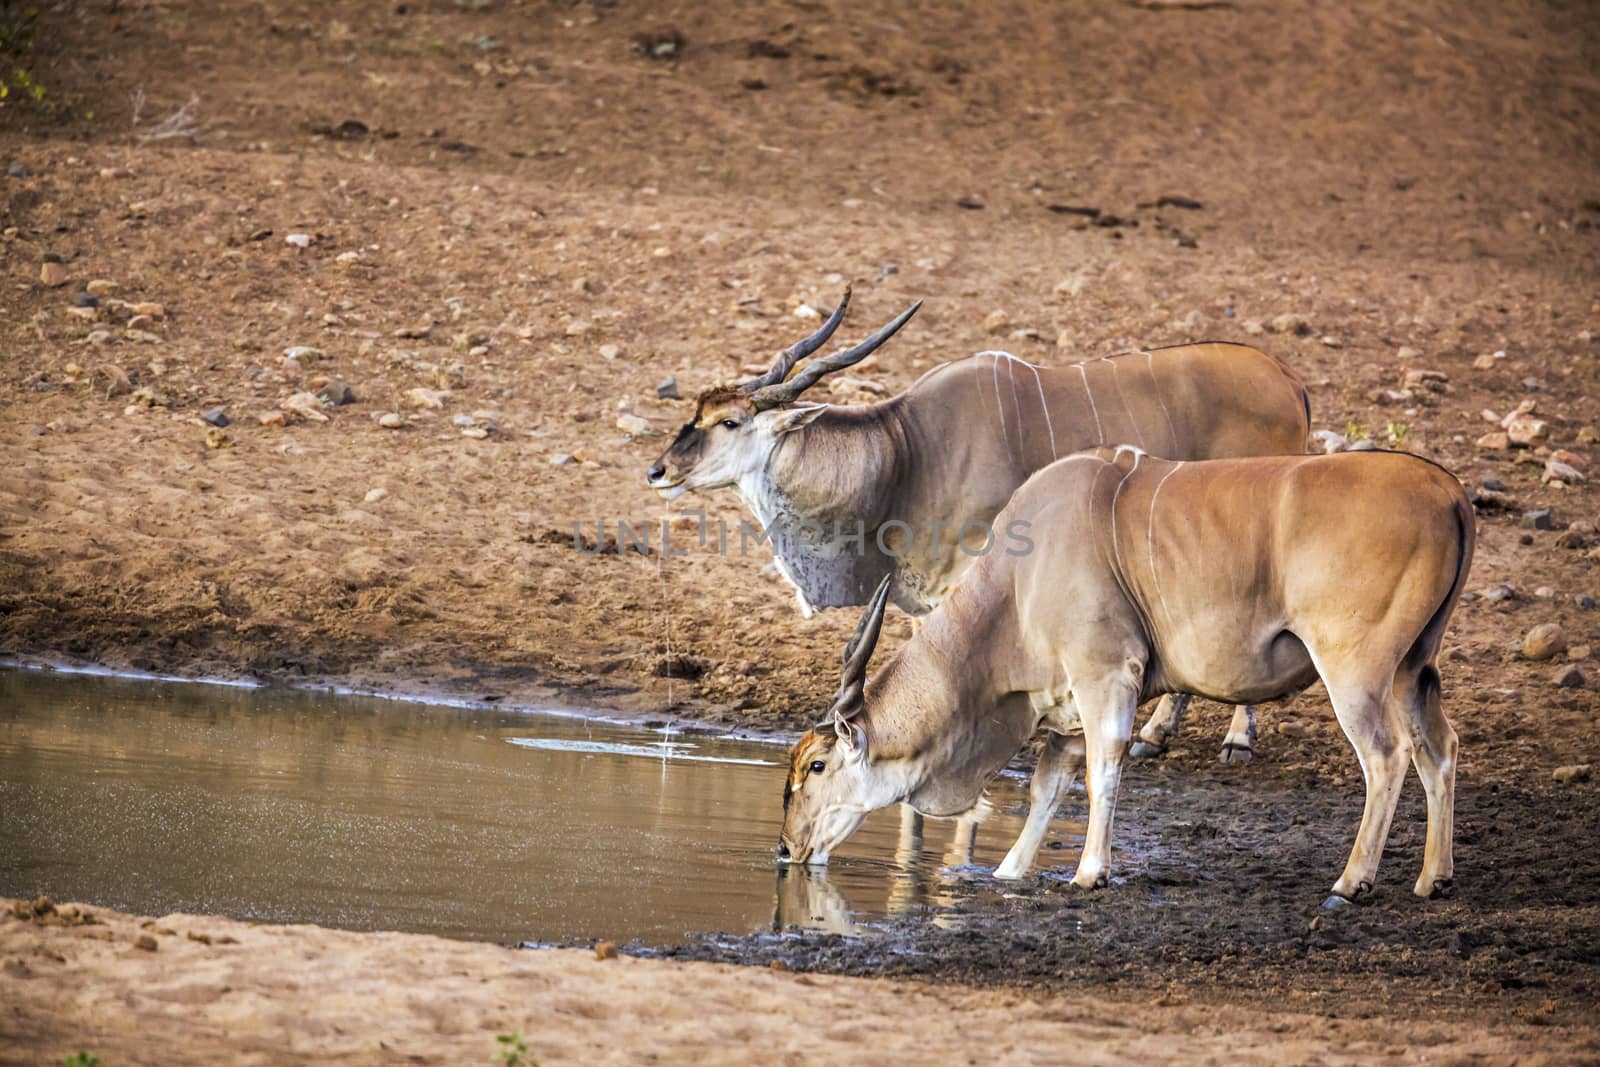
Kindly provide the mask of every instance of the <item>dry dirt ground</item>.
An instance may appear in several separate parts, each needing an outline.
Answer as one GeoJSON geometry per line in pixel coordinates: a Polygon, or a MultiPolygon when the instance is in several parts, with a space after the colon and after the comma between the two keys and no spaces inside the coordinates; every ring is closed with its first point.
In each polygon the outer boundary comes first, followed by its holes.
{"type": "Polygon", "coordinates": [[[212,1065],[319,1064],[469,1064],[494,1062],[500,1035],[521,1035],[530,1060],[546,1064],[749,1064],[822,1065],[893,1062],[1096,1065],[1320,1063],[1326,1065],[1415,1063],[1556,1065],[1600,1055],[1594,1038],[1551,1052],[1547,1033],[1531,1025],[1333,1018],[1287,1007],[1264,1013],[1189,1003],[1176,995],[1138,1001],[939,986],[618,958],[603,960],[585,950],[522,951],[410,934],[342,932],[307,926],[255,926],[210,916],[173,915],[152,919],[91,910],[91,926],[0,917],[7,995],[0,1007],[0,1064],[52,1064],[90,1047],[108,1064],[212,1065]]]}
{"type": "Polygon", "coordinates": [[[772,728],[794,728],[826,700],[852,612],[801,619],[759,554],[722,556],[693,544],[689,506],[735,524],[742,513],[729,495],[661,503],[641,475],[691,406],[656,394],[669,375],[687,398],[807,332],[802,306],[827,308],[854,281],[853,336],[921,297],[919,318],[829,399],[856,403],[905,386],[932,363],[999,346],[1044,363],[1205,338],[1249,341],[1284,357],[1312,387],[1314,426],[1363,433],[1441,460],[1484,496],[1476,569],[1446,645],[1446,708],[1462,735],[1458,898],[1431,908],[1403,899],[1420,850],[1414,783],[1372,908],[1313,930],[1307,923],[1353,832],[1360,774],[1317,689],[1264,712],[1260,756],[1247,767],[1210,767],[1225,710],[1201,711],[1173,755],[1134,771],[1126,834],[1147,814],[1175,855],[1089,903],[1039,881],[933,954],[891,959],[821,942],[799,953],[807,965],[990,982],[1178,987],[1183,998],[1349,996],[1378,1011],[1548,1022],[1555,1042],[1593,1018],[1600,973],[1600,786],[1553,770],[1597,761],[1595,664],[1527,663],[1512,651],[1536,623],[1560,622],[1577,658],[1600,637],[1594,484],[1542,481],[1550,454],[1600,478],[1600,118],[1600,23],[1587,3],[909,3],[630,4],[467,0],[219,3],[68,1],[42,6],[27,59],[56,106],[0,108],[0,238],[0,651],[8,656],[294,683],[322,681],[526,702],[553,699],[772,728]],[[673,526],[686,558],[575,552],[571,529],[620,519],[673,526]],[[1531,401],[1548,434],[1531,449],[1478,448],[1488,420],[1531,401]],[[356,402],[300,414],[286,401],[331,377],[349,384],[356,402]],[[1552,529],[1523,529],[1522,512],[1552,507],[1552,529]],[[74,294],[99,280],[98,308],[74,307],[74,294]],[[219,433],[200,416],[219,406],[233,422],[219,433]]]}

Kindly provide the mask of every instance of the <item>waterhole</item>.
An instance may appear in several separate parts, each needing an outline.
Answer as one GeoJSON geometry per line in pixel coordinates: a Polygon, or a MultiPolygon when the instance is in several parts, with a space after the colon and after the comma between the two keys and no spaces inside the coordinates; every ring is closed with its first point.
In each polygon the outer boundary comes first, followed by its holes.
{"type": "MultiPolygon", "coordinates": [[[[456,938],[543,943],[595,938],[665,944],[698,932],[748,933],[791,924],[862,933],[887,914],[935,914],[958,882],[996,865],[1020,828],[1024,794],[1016,782],[1002,778],[990,792],[997,810],[980,831],[971,869],[951,868],[965,858],[948,852],[954,824],[929,820],[922,842],[904,839],[897,809],[877,812],[835,857],[824,877],[775,865],[787,751],[783,746],[679,730],[649,730],[564,714],[431,705],[376,698],[10,670],[0,672],[0,894],[23,898],[43,894],[141,914],[216,913],[248,920],[432,933],[456,938]]],[[[1076,849],[1081,828],[1058,820],[1051,836],[1076,849]]]]}

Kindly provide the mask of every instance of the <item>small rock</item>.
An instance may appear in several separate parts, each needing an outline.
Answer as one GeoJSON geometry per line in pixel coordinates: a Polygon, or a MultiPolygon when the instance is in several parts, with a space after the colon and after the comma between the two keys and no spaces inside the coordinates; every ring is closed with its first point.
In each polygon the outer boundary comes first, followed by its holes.
{"type": "Polygon", "coordinates": [[[1580,594],[1575,598],[1575,602],[1578,607],[1583,610],[1593,610],[1597,607],[1597,602],[1595,598],[1587,594],[1580,594]]]}
{"type": "Polygon", "coordinates": [[[1397,358],[1404,360],[1408,360],[1421,357],[1423,353],[1420,349],[1407,345],[1400,347],[1396,354],[1397,358]]]}
{"type": "Polygon", "coordinates": [[[616,420],[617,428],[632,436],[640,436],[651,432],[651,424],[641,417],[631,413],[625,413],[618,416],[616,420]]]}
{"type": "Polygon", "coordinates": [[[148,934],[142,934],[134,941],[134,948],[148,952],[157,952],[159,946],[156,938],[148,934]]]}
{"type": "Polygon", "coordinates": [[[586,335],[591,329],[591,324],[584,320],[574,320],[565,327],[565,332],[566,336],[577,337],[586,335]]]}
{"type": "Polygon", "coordinates": [[[298,249],[307,249],[311,243],[312,239],[310,235],[302,233],[292,233],[285,236],[285,243],[298,249]]]}
{"type": "Polygon", "coordinates": [[[335,378],[327,381],[317,389],[316,395],[320,401],[336,406],[344,406],[355,402],[357,398],[349,385],[341,379],[335,378]]]}
{"type": "Polygon", "coordinates": [[[1569,528],[1561,533],[1555,540],[1555,547],[1573,550],[1580,550],[1587,546],[1587,538],[1580,530],[1569,528]]]}
{"type": "Polygon", "coordinates": [[[621,354],[622,350],[619,344],[610,343],[599,346],[598,353],[604,358],[608,360],[616,360],[621,354]]]}
{"type": "Polygon", "coordinates": [[[675,376],[670,376],[657,384],[656,391],[658,398],[665,399],[681,399],[675,376]]]}
{"type": "Polygon", "coordinates": [[[274,409],[262,413],[258,416],[258,420],[262,425],[269,426],[285,426],[287,423],[287,417],[284,411],[274,409]]]}
{"type": "Polygon", "coordinates": [[[1570,647],[1567,652],[1567,657],[1569,662],[1583,662],[1587,661],[1591,658],[1592,652],[1591,646],[1587,644],[1583,644],[1570,647]]]}
{"type": "Polygon", "coordinates": [[[50,897],[41,895],[33,900],[31,907],[33,915],[41,916],[53,913],[56,909],[54,904],[50,897]]]}
{"type": "Polygon", "coordinates": [[[388,494],[388,489],[381,487],[375,487],[367,492],[364,497],[364,502],[368,504],[376,503],[382,501],[388,494]]]}
{"type": "Polygon", "coordinates": [[[1350,443],[1345,451],[1354,452],[1376,451],[1377,447],[1376,443],[1370,439],[1362,438],[1350,443]]]}
{"type": "Polygon", "coordinates": [[[1009,317],[1005,311],[997,309],[988,314],[983,321],[983,327],[986,333],[997,334],[1005,331],[1009,324],[1009,317]]]}
{"type": "Polygon", "coordinates": [[[1569,665],[1557,671],[1551,679],[1558,688],[1583,688],[1586,682],[1586,678],[1580,669],[1575,665],[1569,665]]]}
{"type": "Polygon", "coordinates": [[[418,409],[437,410],[443,408],[445,399],[449,396],[448,392],[421,387],[416,387],[406,391],[403,395],[409,405],[418,409]]]}
{"type": "Polygon", "coordinates": [[[48,260],[41,264],[40,281],[46,287],[55,288],[64,285],[68,280],[69,276],[65,267],[61,262],[54,260],[48,260]]]}
{"type": "Polygon", "coordinates": [[[596,959],[601,961],[618,959],[619,955],[618,946],[612,941],[598,941],[594,950],[596,959]]]}
{"type": "Polygon", "coordinates": [[[380,416],[377,421],[380,427],[390,429],[397,429],[401,428],[405,425],[405,421],[403,417],[397,413],[389,412],[380,416]]]}
{"type": "Polygon", "coordinates": [[[202,415],[202,419],[213,426],[220,428],[230,425],[230,420],[222,407],[215,407],[208,410],[202,415]]]}
{"type": "Polygon", "coordinates": [[[1286,719],[1278,723],[1276,727],[1277,732],[1281,735],[1293,738],[1303,738],[1309,735],[1309,729],[1304,722],[1293,719],[1286,719]]]}
{"type": "Polygon", "coordinates": [[[461,436],[476,439],[485,439],[493,432],[492,428],[487,426],[473,426],[461,429],[461,436]]]}
{"type": "Polygon", "coordinates": [[[1566,485],[1574,485],[1580,483],[1584,480],[1584,475],[1572,465],[1559,461],[1552,457],[1546,462],[1542,476],[1542,482],[1559,481],[1566,485]]]}
{"type": "Polygon", "coordinates": [[[1343,435],[1331,430],[1319,430],[1312,434],[1313,439],[1320,442],[1325,454],[1331,454],[1348,450],[1349,440],[1343,435]]]}
{"type": "Polygon", "coordinates": [[[956,203],[958,207],[969,210],[982,210],[985,206],[983,199],[976,195],[969,194],[958,199],[956,203]]]}
{"type": "Polygon", "coordinates": [[[1503,451],[1510,448],[1510,439],[1507,433],[1500,431],[1496,431],[1484,434],[1474,443],[1479,450],[1488,451],[1503,451]]]}
{"type": "Polygon", "coordinates": [[[99,298],[85,290],[72,293],[69,299],[73,307],[93,309],[99,305],[99,298]]]}
{"type": "Polygon", "coordinates": [[[1548,586],[1540,586],[1534,590],[1533,596],[1537,599],[1553,599],[1555,595],[1553,588],[1548,586]]]}
{"type": "Polygon", "coordinates": [[[324,354],[321,350],[310,346],[297,345],[284,348],[284,358],[301,364],[313,363],[321,360],[324,354]]]}
{"type": "Polygon", "coordinates": [[[793,969],[790,964],[781,959],[772,959],[768,965],[768,969],[776,972],[785,973],[790,973],[793,969]]]}
{"type": "Polygon", "coordinates": [[[231,446],[232,442],[228,434],[223,429],[212,427],[206,430],[206,445],[208,449],[217,450],[231,446]]]}
{"type": "Polygon", "coordinates": [[[1563,628],[1558,623],[1544,623],[1534,627],[1525,635],[1521,650],[1524,658],[1536,662],[1550,659],[1568,649],[1568,640],[1563,628]]]}
{"type": "Polygon", "coordinates": [[[23,179],[30,177],[32,173],[26,164],[19,162],[9,165],[7,172],[9,177],[23,179]]]}
{"type": "Polygon", "coordinates": [[[477,425],[477,420],[470,415],[464,414],[457,414],[452,419],[452,424],[459,428],[465,428],[472,427],[477,425]]]}
{"type": "Polygon", "coordinates": [[[1542,508],[1525,512],[1521,518],[1521,526],[1526,529],[1543,530],[1553,530],[1553,520],[1551,508],[1542,508]]]}
{"type": "Polygon", "coordinates": [[[1502,584],[1487,588],[1481,594],[1486,601],[1494,603],[1517,600],[1519,595],[1513,586],[1503,583],[1502,584]]]}
{"type": "Polygon", "coordinates": [[[1506,486],[1502,481],[1497,478],[1491,477],[1484,477],[1479,483],[1483,488],[1498,492],[1502,492],[1506,491],[1506,486]]]}
{"type": "Polygon", "coordinates": [[[1303,336],[1309,335],[1311,331],[1308,318],[1304,315],[1292,313],[1285,313],[1274,317],[1267,325],[1267,329],[1273,333],[1303,336]]]}
{"type": "Polygon", "coordinates": [[[569,454],[561,453],[551,455],[548,461],[550,465],[559,466],[564,466],[569,465],[575,462],[575,457],[569,454]]]}
{"type": "Polygon", "coordinates": [[[1554,781],[1561,784],[1567,784],[1588,781],[1592,775],[1592,765],[1588,764],[1566,765],[1555,769],[1552,775],[1554,781]]]}
{"type": "Polygon", "coordinates": [[[1506,427],[1506,433],[1512,446],[1531,447],[1545,440],[1548,435],[1549,427],[1545,421],[1526,415],[1516,415],[1506,427]]]}
{"type": "Polygon", "coordinates": [[[1600,432],[1593,426],[1583,426],[1578,432],[1575,438],[1576,443],[1581,444],[1590,444],[1600,440],[1600,432]]]}
{"type": "Polygon", "coordinates": [[[146,316],[153,319],[161,319],[165,317],[165,309],[163,304],[150,302],[133,303],[128,306],[130,313],[136,316],[146,316]]]}
{"type": "Polygon", "coordinates": [[[130,334],[135,334],[148,331],[156,324],[152,316],[142,315],[135,315],[128,320],[126,327],[130,334]]]}
{"type": "Polygon", "coordinates": [[[95,279],[88,282],[84,289],[89,293],[96,296],[106,296],[112,294],[118,287],[117,283],[108,279],[95,279]]]}
{"type": "Polygon", "coordinates": [[[321,402],[316,394],[309,392],[298,392],[291,395],[282,402],[283,409],[311,421],[320,422],[329,422],[328,416],[323,413],[321,402]]]}

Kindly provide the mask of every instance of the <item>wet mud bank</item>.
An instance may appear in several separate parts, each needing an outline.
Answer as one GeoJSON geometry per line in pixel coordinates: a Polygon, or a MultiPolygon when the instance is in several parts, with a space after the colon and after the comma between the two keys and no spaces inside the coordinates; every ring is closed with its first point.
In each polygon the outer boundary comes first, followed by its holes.
{"type": "MultiPolygon", "coordinates": [[[[1491,1001],[1497,1014],[1559,1027],[1592,1020],[1600,988],[1600,862],[1591,845],[1600,826],[1600,801],[1592,791],[1556,795],[1498,784],[1463,784],[1457,795],[1457,888],[1452,899],[1422,902],[1410,892],[1421,862],[1426,810],[1419,785],[1408,782],[1371,902],[1329,913],[1319,906],[1345,859],[1362,808],[1359,787],[1286,782],[1268,767],[1216,768],[1170,762],[1134,765],[1118,813],[1119,868],[1109,889],[1085,893],[1067,883],[1076,856],[1070,849],[1042,853],[1040,874],[1013,885],[978,876],[928,913],[883,921],[872,937],[847,937],[793,929],[743,938],[705,938],[647,953],[672,958],[761,964],[778,960],[797,969],[1039,989],[1092,989],[1150,995],[1288,1006],[1346,1017],[1400,1011],[1469,1018],[1491,1001]]],[[[1085,801],[1080,790],[1062,809],[1070,814],[1085,801]]]]}

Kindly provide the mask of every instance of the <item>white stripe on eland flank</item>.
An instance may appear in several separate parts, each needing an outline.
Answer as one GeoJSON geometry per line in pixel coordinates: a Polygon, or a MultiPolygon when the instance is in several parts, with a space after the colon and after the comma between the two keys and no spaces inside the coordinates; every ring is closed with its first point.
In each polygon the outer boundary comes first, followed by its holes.
{"type": "Polygon", "coordinates": [[[1162,410],[1169,429],[1170,446],[1170,458],[1177,458],[1179,447],[1174,426],[1155,375],[1153,364],[1153,352],[1145,351],[1150,376],[1152,391],[1162,410]]]}
{"type": "Polygon", "coordinates": [[[1102,446],[1106,443],[1103,429],[1096,405],[1090,388],[1084,364],[1080,362],[1076,365],[1084,384],[1086,396],[1089,401],[1096,425],[1098,442],[1102,446]]]}
{"type": "MultiPolygon", "coordinates": [[[[1008,372],[1014,369],[1014,364],[1020,364],[1029,369],[1034,375],[1042,409],[1047,426],[1053,460],[1059,458],[1053,427],[1053,422],[1047,398],[1042,386],[1042,380],[1039,373],[1040,367],[1011,353],[1000,350],[988,350],[978,353],[979,357],[987,356],[997,363],[1000,358],[1008,360],[1013,366],[1008,372]]],[[[1020,425],[1020,407],[1018,407],[1018,416],[1020,425]]]]}

